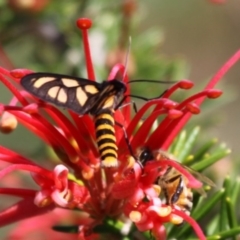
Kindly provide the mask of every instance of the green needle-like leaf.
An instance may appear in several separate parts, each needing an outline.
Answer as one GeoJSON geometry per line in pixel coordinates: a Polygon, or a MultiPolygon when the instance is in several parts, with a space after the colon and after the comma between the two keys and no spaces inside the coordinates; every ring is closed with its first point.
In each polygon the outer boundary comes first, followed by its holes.
{"type": "Polygon", "coordinates": [[[213,164],[214,163],[223,158],[229,154],[230,154],[231,150],[229,149],[225,149],[221,151],[217,151],[215,154],[210,155],[209,157],[205,159],[200,162],[193,164],[191,167],[197,171],[202,171],[213,164]]]}
{"type": "MultiPolygon", "coordinates": [[[[194,159],[191,161],[192,163],[197,162],[200,160],[204,159],[205,155],[209,152],[211,148],[215,146],[218,141],[217,137],[216,139],[215,137],[214,139],[212,139],[204,144],[194,155],[194,159]]],[[[188,163],[187,161],[186,163],[188,163]]]]}
{"type": "MultiPolygon", "coordinates": [[[[209,200],[200,206],[199,206],[193,211],[192,216],[195,220],[199,220],[212,210],[219,200],[223,197],[225,190],[223,189],[221,189],[212,196],[211,197],[209,200]]],[[[183,237],[188,235],[191,230],[192,232],[192,230],[190,226],[186,224],[180,231],[179,230],[177,236],[178,238],[176,239],[183,239],[183,237]]]]}
{"type": "Polygon", "coordinates": [[[218,233],[218,234],[207,237],[207,240],[225,240],[229,238],[233,237],[239,234],[240,234],[240,227],[237,227],[235,228],[221,232],[218,233]]]}
{"type": "Polygon", "coordinates": [[[223,187],[225,190],[224,196],[221,200],[220,205],[219,222],[218,229],[219,231],[223,231],[227,229],[229,225],[228,221],[227,212],[226,200],[227,196],[227,192],[229,192],[230,186],[230,177],[228,176],[226,176],[224,180],[223,187]]]}
{"type": "Polygon", "coordinates": [[[213,194],[203,205],[204,206],[199,206],[194,210],[192,215],[194,219],[198,220],[200,219],[207,213],[212,209],[214,208],[216,204],[223,196],[225,192],[225,189],[220,189],[220,190],[213,194]]]}
{"type": "Polygon", "coordinates": [[[205,229],[206,235],[207,236],[209,236],[215,234],[216,232],[220,232],[219,229],[219,216],[218,214],[214,216],[208,224],[206,230],[205,229]]]}
{"type": "Polygon", "coordinates": [[[230,228],[236,228],[238,225],[236,217],[236,212],[234,211],[234,207],[232,201],[230,197],[227,197],[226,200],[227,212],[229,224],[230,228]]]}
{"type": "Polygon", "coordinates": [[[231,180],[229,175],[227,175],[224,180],[223,185],[224,190],[225,188],[225,195],[226,197],[230,196],[231,192],[231,180]]]}
{"type": "Polygon", "coordinates": [[[240,189],[240,177],[239,178],[238,176],[234,182],[234,187],[231,192],[231,198],[234,206],[238,206],[239,205],[240,189]]]}
{"type": "Polygon", "coordinates": [[[173,155],[178,158],[179,154],[183,148],[184,147],[187,134],[187,132],[186,131],[182,131],[179,136],[177,140],[173,149],[172,150],[173,155]]]}
{"type": "Polygon", "coordinates": [[[198,136],[200,131],[200,127],[198,126],[196,127],[190,132],[189,137],[188,136],[183,147],[179,152],[178,159],[180,162],[185,163],[183,160],[187,158],[187,157],[190,153],[191,152],[195,142],[196,142],[197,136],[198,136]]]}
{"type": "MultiPolygon", "coordinates": [[[[199,205],[200,204],[204,204],[204,201],[206,201],[206,197],[201,195],[200,193],[195,191],[194,194],[193,201],[193,205],[194,207],[199,205]]],[[[211,187],[209,186],[204,186],[203,189],[206,193],[207,196],[208,194],[208,193],[211,189],[211,187]]]]}

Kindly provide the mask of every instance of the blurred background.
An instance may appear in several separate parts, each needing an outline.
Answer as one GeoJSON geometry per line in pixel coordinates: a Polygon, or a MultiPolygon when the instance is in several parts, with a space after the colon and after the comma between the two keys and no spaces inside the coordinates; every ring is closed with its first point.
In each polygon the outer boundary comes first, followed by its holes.
{"type": "MultiPolygon", "coordinates": [[[[106,79],[112,66],[120,62],[124,64],[129,44],[129,37],[131,36],[131,48],[127,64],[128,73],[131,79],[150,79],[176,81],[182,79],[191,79],[195,84],[195,88],[189,91],[181,91],[175,96],[177,100],[182,100],[194,93],[201,91],[207,82],[234,53],[240,49],[240,5],[238,0],[183,0],[179,1],[161,0],[121,0],[117,1],[97,0],[73,0],[69,1],[59,0],[0,0],[0,66],[10,70],[14,68],[26,68],[35,71],[60,73],[83,77],[87,78],[82,46],[81,34],[76,25],[76,20],[81,17],[87,17],[93,20],[93,26],[89,32],[92,55],[97,78],[100,81],[106,79]]],[[[225,92],[220,99],[206,101],[201,108],[201,114],[193,117],[188,126],[189,130],[192,126],[201,125],[202,131],[198,144],[204,143],[210,139],[217,137],[220,143],[225,142],[232,150],[232,155],[229,159],[221,160],[211,168],[215,174],[214,179],[219,178],[222,184],[224,174],[232,173],[234,169],[238,169],[240,152],[238,137],[240,136],[239,120],[240,116],[239,102],[240,78],[240,65],[238,62],[225,76],[217,87],[225,92]]],[[[33,159],[44,158],[48,160],[49,156],[46,152],[46,145],[33,134],[20,125],[10,134],[0,133],[0,145],[10,148],[33,159]]],[[[141,84],[132,85],[132,90],[134,94],[150,97],[158,96],[170,85],[166,84],[141,84]]],[[[0,88],[0,102],[8,104],[12,96],[1,83],[0,88]]],[[[7,195],[6,202],[10,203],[7,195]]]]}
{"type": "MultiPolygon", "coordinates": [[[[76,19],[80,17],[87,17],[92,19],[93,27],[90,32],[90,41],[93,59],[97,77],[100,81],[107,78],[110,68],[117,62],[124,63],[130,35],[132,40],[128,66],[128,73],[132,79],[146,79],[169,80],[189,79],[195,82],[196,86],[191,93],[201,90],[204,85],[240,46],[240,5],[238,1],[213,1],[202,0],[160,1],[154,0],[144,1],[124,0],[120,1],[92,0],[53,1],[49,0],[0,0],[0,65],[8,69],[17,68],[25,68],[38,71],[61,73],[86,77],[85,67],[80,33],[75,24],[76,19]]],[[[215,101],[209,101],[212,106],[203,111],[199,116],[195,116],[192,124],[198,124],[206,127],[203,138],[208,139],[216,136],[222,141],[226,142],[233,151],[235,161],[237,161],[239,150],[238,136],[240,136],[239,120],[240,109],[239,111],[240,64],[236,64],[229,72],[218,87],[224,91],[224,97],[215,101]]],[[[44,147],[41,141],[20,126],[14,132],[8,135],[0,134],[0,144],[35,157],[44,147]]],[[[133,91],[139,95],[148,93],[149,97],[158,95],[167,87],[166,85],[152,86],[141,85],[133,86],[133,91]]],[[[11,99],[11,95],[1,86],[0,91],[0,101],[6,103],[11,99]]],[[[181,92],[181,100],[188,93],[181,92]]]]}

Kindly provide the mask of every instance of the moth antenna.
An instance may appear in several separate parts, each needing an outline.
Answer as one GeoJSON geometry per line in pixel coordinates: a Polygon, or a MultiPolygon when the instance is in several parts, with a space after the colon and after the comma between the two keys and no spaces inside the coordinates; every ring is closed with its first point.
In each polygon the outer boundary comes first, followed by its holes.
{"type": "Polygon", "coordinates": [[[127,51],[125,60],[125,64],[123,65],[125,65],[125,69],[123,75],[123,81],[127,73],[127,69],[129,57],[130,52],[131,48],[132,40],[131,36],[129,36],[129,42],[127,51]]]}

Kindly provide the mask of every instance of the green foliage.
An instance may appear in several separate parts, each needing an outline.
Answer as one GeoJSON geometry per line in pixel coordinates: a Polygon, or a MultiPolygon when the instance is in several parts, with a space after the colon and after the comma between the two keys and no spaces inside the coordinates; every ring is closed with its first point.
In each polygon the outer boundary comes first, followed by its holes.
{"type": "MultiPolygon", "coordinates": [[[[0,62],[3,67],[9,68],[13,65],[17,68],[27,68],[35,71],[54,72],[77,75],[86,77],[81,47],[81,36],[75,25],[76,18],[87,16],[93,20],[92,37],[91,41],[95,44],[94,48],[102,48],[101,56],[96,56],[94,49],[92,53],[97,70],[98,79],[106,79],[108,72],[106,68],[106,58],[115,48],[126,49],[129,43],[129,36],[132,36],[131,52],[134,61],[129,63],[129,69],[133,64],[136,68],[130,77],[134,79],[176,80],[187,77],[189,70],[188,64],[182,56],[173,57],[161,54],[161,46],[164,40],[164,33],[162,29],[156,28],[151,28],[143,32],[140,23],[144,16],[141,8],[134,10],[129,16],[122,10],[122,2],[115,3],[104,0],[83,1],[76,0],[72,1],[49,1],[48,5],[39,12],[31,12],[31,9],[26,11],[12,9],[7,5],[7,1],[0,1],[0,41],[10,61],[5,60],[1,52],[0,62]],[[128,23],[126,28],[124,20],[128,23]]],[[[223,182],[222,186],[218,186],[208,194],[208,198],[204,199],[196,193],[194,197],[194,206],[191,216],[200,222],[209,240],[218,239],[237,239],[236,235],[240,233],[238,209],[240,186],[240,179],[227,176],[223,182]]],[[[211,173],[212,165],[228,155],[231,151],[223,144],[218,144],[216,139],[211,139],[196,148],[198,137],[200,133],[200,128],[196,126],[193,130],[183,131],[173,145],[171,151],[180,162],[200,172],[206,169],[211,173]]],[[[181,228],[169,226],[169,239],[194,239],[195,235],[189,224],[185,224],[181,228]]],[[[149,93],[149,97],[159,95],[167,86],[149,86],[138,84],[133,90],[134,94],[149,93]]],[[[121,228],[123,224],[105,222],[105,230],[114,233],[121,228]]],[[[76,230],[75,228],[54,227],[55,230],[69,232],[76,230]]],[[[146,238],[151,240],[151,235],[147,234],[146,238]]],[[[206,125],[210,123],[206,121],[202,122],[206,125]]],[[[128,239],[125,235],[121,239],[128,239]]],[[[220,176],[220,181],[225,176],[220,176]]],[[[137,230],[133,229],[131,234],[137,230]]],[[[145,3],[135,3],[140,5],[145,3]]],[[[13,139],[13,145],[16,145],[13,139]]]]}
{"type": "MultiPolygon", "coordinates": [[[[233,177],[235,173],[232,173],[232,177],[226,176],[222,184],[222,186],[218,185],[209,192],[210,188],[207,185],[204,190],[208,191],[208,195],[206,199],[198,193],[194,193],[194,207],[191,215],[202,227],[208,239],[225,239],[229,238],[233,239],[237,239],[236,237],[240,232],[239,224],[240,222],[240,216],[236,214],[238,210],[237,204],[239,200],[240,192],[240,180],[233,177]]],[[[230,151],[224,144],[218,144],[217,139],[211,139],[203,145],[195,149],[195,146],[197,142],[197,138],[200,133],[200,129],[198,126],[189,131],[184,131],[179,135],[171,149],[171,151],[178,160],[184,164],[199,172],[206,170],[208,169],[209,175],[213,177],[211,173],[214,166],[209,167],[229,155],[230,151]]],[[[184,224],[181,228],[169,226],[169,239],[173,238],[178,239],[194,239],[194,233],[192,229],[188,224],[184,224]]],[[[218,181],[215,177],[212,181],[218,181]]]]}

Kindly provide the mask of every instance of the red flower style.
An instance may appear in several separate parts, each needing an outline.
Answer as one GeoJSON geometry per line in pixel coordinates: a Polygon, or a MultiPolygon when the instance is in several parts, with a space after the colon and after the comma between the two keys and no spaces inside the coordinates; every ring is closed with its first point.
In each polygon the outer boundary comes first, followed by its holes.
{"type": "MultiPolygon", "coordinates": [[[[123,215],[134,223],[140,232],[150,230],[155,239],[166,239],[166,232],[164,224],[168,222],[175,224],[178,219],[183,219],[193,227],[199,239],[206,239],[202,231],[195,220],[175,206],[171,206],[163,203],[159,196],[161,190],[160,186],[154,184],[157,178],[165,173],[167,168],[171,166],[181,173],[187,180],[189,188],[198,188],[203,185],[178,163],[172,160],[150,161],[142,167],[131,155],[125,139],[123,130],[115,125],[119,166],[112,168],[101,168],[99,155],[96,145],[96,140],[93,120],[90,115],[79,116],[69,110],[69,118],[55,107],[34,97],[21,89],[19,85],[20,79],[32,71],[24,69],[17,69],[10,71],[0,68],[0,78],[3,84],[12,92],[14,96],[8,105],[1,104],[1,131],[10,132],[17,126],[16,122],[20,122],[52,148],[63,163],[56,165],[51,171],[14,152],[0,145],[0,159],[4,164],[0,173],[1,180],[8,173],[18,170],[30,172],[33,180],[38,186],[37,190],[23,188],[19,186],[15,188],[0,188],[0,194],[16,196],[22,199],[12,206],[5,209],[0,213],[0,227],[24,219],[19,226],[24,226],[13,231],[11,237],[22,236],[36,229],[30,225],[32,221],[47,235],[49,239],[67,239],[69,235],[64,232],[60,238],[59,233],[49,229],[54,225],[61,224],[61,219],[71,219],[72,224],[78,225],[78,234],[71,234],[72,239],[97,239],[98,235],[94,228],[102,224],[106,217],[114,219],[122,219],[123,215]],[[77,213],[71,209],[79,210],[77,213]]],[[[135,154],[140,147],[147,147],[152,150],[167,150],[177,135],[183,128],[192,115],[200,113],[200,106],[205,98],[218,98],[222,92],[213,88],[222,77],[239,59],[240,51],[237,51],[210,81],[204,90],[178,103],[170,99],[171,95],[178,89],[189,89],[193,87],[193,83],[188,80],[181,80],[168,89],[160,98],[147,101],[132,118],[131,114],[131,105],[127,104],[115,112],[114,119],[124,126],[132,149],[135,154]],[[157,117],[166,115],[164,120],[154,127],[157,117]],[[143,123],[141,120],[144,114],[149,111],[150,107],[154,107],[143,123]]],[[[87,32],[91,25],[90,19],[79,19],[76,24],[82,31],[88,78],[94,81],[95,77],[91,58],[87,32]]],[[[117,64],[113,68],[108,77],[108,82],[120,75],[127,86],[126,96],[130,93],[128,81],[124,66],[117,64]]],[[[128,97],[124,103],[130,102],[128,97]]]]}

